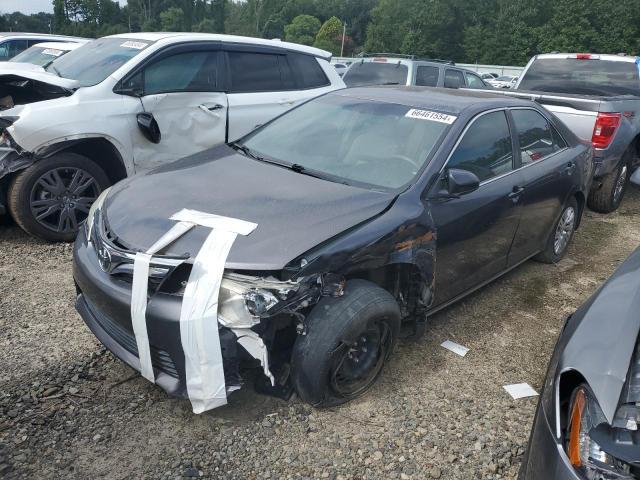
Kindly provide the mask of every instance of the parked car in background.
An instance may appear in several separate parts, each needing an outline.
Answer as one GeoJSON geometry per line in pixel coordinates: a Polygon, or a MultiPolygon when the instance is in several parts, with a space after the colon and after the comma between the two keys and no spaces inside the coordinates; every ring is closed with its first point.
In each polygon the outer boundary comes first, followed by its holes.
{"type": "Polygon", "coordinates": [[[28,233],[51,241],[71,241],[87,215],[91,204],[105,188],[135,172],[147,169],[243,136],[256,127],[310,98],[345,86],[328,61],[332,54],[319,49],[285,42],[224,35],[185,33],[136,33],[111,36],[92,41],[57,59],[40,72],[6,68],[0,70],[0,92],[8,108],[0,114],[0,213],[7,206],[12,218],[28,233]]]}
{"type": "Polygon", "coordinates": [[[550,264],[562,259],[581,218],[592,171],[592,150],[538,104],[476,91],[410,87],[371,87],[339,90],[312,100],[265,124],[243,138],[120,182],[99,198],[74,246],[74,276],[78,289],[77,308],[87,325],[104,345],[134,369],[142,369],[137,351],[151,351],[149,378],[172,395],[191,396],[185,356],[191,359],[198,338],[181,339],[181,326],[191,321],[181,315],[184,292],[190,292],[192,265],[211,229],[197,226],[173,237],[173,214],[182,209],[254,226],[235,241],[207,272],[222,279],[217,311],[208,311],[209,319],[217,319],[224,373],[214,379],[216,392],[233,391],[242,385],[240,366],[246,360],[257,360],[278,391],[294,389],[304,401],[317,406],[332,406],[360,396],[377,380],[401,331],[420,335],[430,314],[460,299],[532,257],[550,264]],[[149,252],[149,301],[145,289],[140,295],[146,306],[148,341],[136,335],[132,323],[132,283],[137,286],[136,252],[149,252]]]}
{"type": "Polygon", "coordinates": [[[491,80],[486,81],[495,88],[504,89],[508,89],[513,88],[516,84],[518,77],[514,76],[507,75],[503,75],[498,77],[491,80]]]}
{"type": "Polygon", "coordinates": [[[640,249],[636,249],[599,290],[568,318],[555,347],[537,409],[527,451],[524,458],[519,479],[524,480],[574,480],[609,479],[630,480],[640,478],[640,346],[638,335],[640,330],[640,249]]]}
{"type": "Polygon", "coordinates": [[[12,58],[7,62],[0,65],[0,69],[4,66],[11,68],[15,68],[14,63],[21,63],[25,65],[32,65],[35,67],[46,67],[54,60],[86,43],[87,42],[44,42],[36,44],[12,58]]]}
{"type": "Polygon", "coordinates": [[[506,93],[524,98],[535,100],[557,116],[579,137],[592,143],[595,149],[596,166],[594,183],[588,201],[589,207],[597,212],[608,213],[616,210],[624,197],[629,176],[640,161],[640,78],[638,68],[640,57],[621,55],[605,55],[565,53],[537,55],[529,61],[514,90],[506,93]]]}
{"type": "Polygon", "coordinates": [[[9,60],[25,50],[36,44],[49,41],[52,42],[84,42],[88,39],[77,37],[36,33],[0,32],[0,62],[9,60]]]}
{"type": "Polygon", "coordinates": [[[498,78],[499,75],[496,73],[484,73],[480,75],[482,79],[486,82],[489,80],[493,80],[497,78],[498,78]]]}
{"type": "Polygon", "coordinates": [[[455,66],[454,62],[450,61],[431,59],[422,59],[417,56],[382,53],[380,54],[367,54],[363,57],[355,60],[343,76],[343,80],[348,87],[355,87],[373,85],[408,85],[436,87],[455,88],[490,89],[491,87],[481,79],[479,75],[474,72],[455,66]]]}
{"type": "Polygon", "coordinates": [[[348,67],[346,64],[342,63],[334,63],[336,64],[332,64],[335,69],[340,76],[343,76],[346,71],[347,71],[348,67]]]}

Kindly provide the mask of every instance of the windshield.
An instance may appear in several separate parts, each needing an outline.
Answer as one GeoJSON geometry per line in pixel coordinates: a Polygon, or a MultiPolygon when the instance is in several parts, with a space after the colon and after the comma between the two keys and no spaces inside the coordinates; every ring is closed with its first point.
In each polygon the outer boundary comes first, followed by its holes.
{"type": "Polygon", "coordinates": [[[343,80],[348,87],[364,86],[369,85],[388,85],[392,84],[403,85],[407,84],[408,68],[406,65],[397,62],[391,63],[367,62],[361,62],[352,64],[348,71],[344,75],[343,80]]]}
{"type": "Polygon", "coordinates": [[[534,61],[521,79],[518,89],[584,95],[640,95],[640,84],[638,66],[634,62],[580,59],[539,59],[534,61]]]}
{"type": "Polygon", "coordinates": [[[311,101],[291,111],[245,137],[241,142],[246,147],[256,156],[274,160],[303,171],[313,171],[331,179],[345,183],[387,189],[399,189],[413,180],[424,165],[449,124],[455,120],[453,116],[413,108],[409,106],[333,95],[327,95],[311,101]]]}
{"type": "Polygon", "coordinates": [[[29,63],[41,66],[45,65],[66,53],[65,50],[61,50],[56,48],[50,48],[33,46],[9,60],[11,62],[18,62],[29,63]]]}
{"type": "Polygon", "coordinates": [[[514,77],[508,76],[501,76],[495,79],[498,81],[503,81],[507,82],[512,81],[514,77]]]}
{"type": "Polygon", "coordinates": [[[92,41],[72,51],[51,63],[46,70],[65,78],[77,80],[81,86],[91,86],[100,83],[120,67],[147,47],[154,42],[108,37],[92,41]]]}

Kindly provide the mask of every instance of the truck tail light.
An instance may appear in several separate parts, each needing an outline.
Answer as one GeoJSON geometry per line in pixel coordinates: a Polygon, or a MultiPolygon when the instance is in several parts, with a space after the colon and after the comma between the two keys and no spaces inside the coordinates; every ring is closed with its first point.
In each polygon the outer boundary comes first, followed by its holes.
{"type": "Polygon", "coordinates": [[[580,53],[576,55],[576,59],[583,60],[587,60],[592,58],[591,54],[585,53],[580,53]]]}
{"type": "Polygon", "coordinates": [[[599,113],[596,120],[592,137],[592,143],[593,147],[603,149],[608,147],[613,139],[616,131],[620,124],[621,117],[621,113],[599,113]]]}

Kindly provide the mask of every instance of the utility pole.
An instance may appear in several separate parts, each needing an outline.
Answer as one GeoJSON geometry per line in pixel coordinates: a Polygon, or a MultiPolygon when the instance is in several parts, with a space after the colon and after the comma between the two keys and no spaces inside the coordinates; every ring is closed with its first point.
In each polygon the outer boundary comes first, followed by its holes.
{"type": "Polygon", "coordinates": [[[346,20],[343,24],[343,31],[341,49],[341,55],[339,56],[343,57],[344,51],[344,46],[346,31],[346,20]]]}

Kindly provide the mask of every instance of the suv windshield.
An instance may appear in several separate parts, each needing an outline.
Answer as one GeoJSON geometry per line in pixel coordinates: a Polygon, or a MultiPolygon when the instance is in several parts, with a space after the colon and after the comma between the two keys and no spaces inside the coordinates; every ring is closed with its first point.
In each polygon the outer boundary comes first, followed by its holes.
{"type": "Polygon", "coordinates": [[[90,42],[57,59],[48,66],[46,70],[65,78],[77,80],[81,86],[92,86],[100,83],[125,63],[154,42],[122,38],[102,38],[90,42]]]}
{"type": "Polygon", "coordinates": [[[536,59],[531,65],[520,82],[518,89],[561,93],[591,95],[623,95],[627,94],[640,95],[640,84],[638,66],[634,62],[620,61],[612,61],[592,59],[536,59]]]}
{"type": "Polygon", "coordinates": [[[306,103],[250,134],[240,142],[255,157],[278,162],[298,171],[344,183],[387,189],[399,189],[411,181],[426,163],[432,151],[444,132],[455,117],[417,109],[405,105],[360,99],[338,95],[328,95],[306,103]]]}
{"type": "Polygon", "coordinates": [[[408,67],[396,61],[392,63],[372,62],[362,62],[354,63],[344,75],[343,80],[348,87],[364,86],[369,85],[388,85],[392,84],[405,85],[407,81],[408,71],[408,67]]]}

